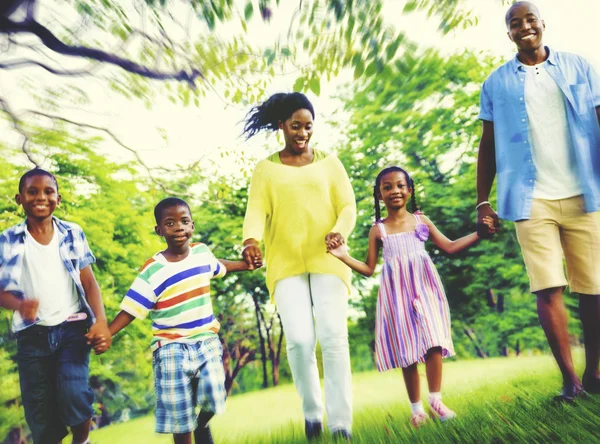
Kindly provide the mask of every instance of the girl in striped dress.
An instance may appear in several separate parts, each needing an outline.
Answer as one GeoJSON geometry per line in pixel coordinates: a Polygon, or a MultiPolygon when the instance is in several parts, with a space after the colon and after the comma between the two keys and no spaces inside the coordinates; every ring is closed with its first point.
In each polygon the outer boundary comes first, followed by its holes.
{"type": "MultiPolygon", "coordinates": [[[[384,260],[377,306],[375,355],[378,371],[401,368],[411,404],[412,424],[417,427],[429,419],[420,400],[420,390],[417,363],[425,363],[429,390],[429,403],[432,415],[443,421],[457,416],[441,401],[442,358],[455,355],[451,335],[449,308],[441,281],[433,263],[423,245],[429,236],[438,247],[450,254],[463,250],[476,242],[479,238],[475,232],[453,242],[444,236],[428,218],[414,212],[417,208],[413,182],[408,173],[399,167],[393,166],[381,171],[376,179],[374,190],[376,221],[370,231],[366,262],[358,261],[349,255],[346,245],[328,244],[328,251],[354,270],[366,276],[372,276],[378,260],[379,251],[382,247],[384,260]],[[387,211],[387,218],[380,219],[380,201],[384,201],[387,211]],[[413,213],[409,212],[406,206],[410,200],[413,213]]],[[[493,233],[494,227],[490,217],[483,221],[493,233]]]]}

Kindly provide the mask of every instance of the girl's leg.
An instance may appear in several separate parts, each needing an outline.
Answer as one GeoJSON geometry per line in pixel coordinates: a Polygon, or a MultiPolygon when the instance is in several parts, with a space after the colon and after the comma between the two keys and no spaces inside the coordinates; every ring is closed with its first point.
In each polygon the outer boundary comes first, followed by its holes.
{"type": "Polygon", "coordinates": [[[303,412],[306,420],[310,422],[322,422],[323,412],[322,396],[315,352],[316,346],[316,337],[314,323],[312,303],[307,273],[278,281],[275,288],[274,295],[286,339],[288,360],[296,388],[303,402],[303,412]]]}
{"type": "Polygon", "coordinates": [[[433,414],[439,418],[442,422],[455,417],[456,416],[455,412],[451,410],[443,404],[441,392],[442,374],[442,351],[441,347],[435,347],[428,350],[426,358],[426,372],[428,381],[429,395],[428,400],[433,414]]]}
{"type": "Polygon", "coordinates": [[[425,413],[422,402],[420,398],[420,383],[417,365],[417,362],[407,367],[402,369],[405,384],[410,402],[411,412],[411,422],[414,427],[419,427],[427,422],[429,418],[427,414],[425,413]]]}
{"type": "Polygon", "coordinates": [[[429,392],[441,392],[442,374],[442,352],[441,347],[436,347],[428,350],[426,358],[426,372],[428,384],[429,392]]]}
{"type": "Polygon", "coordinates": [[[310,289],[315,310],[317,336],[321,346],[323,359],[325,392],[328,421],[328,428],[333,432],[345,433],[350,434],[352,426],[352,384],[347,322],[348,296],[348,289],[344,282],[338,276],[322,274],[309,274],[310,289]]]}
{"type": "Polygon", "coordinates": [[[418,371],[417,367],[417,363],[415,363],[406,368],[402,368],[403,376],[409,399],[412,404],[416,403],[420,401],[420,383],[418,371]]]}

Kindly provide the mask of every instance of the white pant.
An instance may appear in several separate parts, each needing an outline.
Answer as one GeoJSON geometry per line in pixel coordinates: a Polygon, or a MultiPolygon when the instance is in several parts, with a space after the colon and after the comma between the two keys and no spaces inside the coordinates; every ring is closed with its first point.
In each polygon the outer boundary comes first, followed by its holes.
{"type": "Polygon", "coordinates": [[[347,318],[347,287],[339,277],[333,275],[305,273],[300,275],[280,280],[276,284],[274,296],[282,322],[287,344],[287,355],[296,388],[303,402],[303,410],[306,421],[323,421],[323,405],[315,351],[317,336],[322,350],[326,404],[329,430],[333,431],[344,429],[350,432],[352,424],[352,399],[351,370],[348,339],[347,318]]]}

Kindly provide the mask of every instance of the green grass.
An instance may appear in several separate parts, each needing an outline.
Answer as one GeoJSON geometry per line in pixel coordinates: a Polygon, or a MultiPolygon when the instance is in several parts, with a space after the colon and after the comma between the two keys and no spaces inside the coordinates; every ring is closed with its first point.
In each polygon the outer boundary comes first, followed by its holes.
{"type": "MultiPolygon", "coordinates": [[[[360,373],[353,376],[354,410],[353,443],[421,442],[425,443],[456,442],[498,443],[509,442],[598,442],[600,438],[600,396],[591,396],[572,405],[555,405],[551,399],[560,389],[560,378],[554,361],[548,356],[536,356],[448,362],[444,364],[444,402],[458,413],[458,419],[442,424],[433,421],[416,431],[409,424],[410,410],[400,371],[360,373]]],[[[299,400],[292,385],[279,387],[231,397],[227,402],[227,412],[211,420],[211,429],[217,443],[304,443],[303,419],[299,400]]],[[[148,416],[92,432],[91,438],[94,444],[171,443],[171,436],[154,434],[154,417],[148,416]]],[[[427,393],[425,377],[422,373],[422,391],[424,401],[427,393]]],[[[323,442],[333,442],[326,432],[323,442]]],[[[581,352],[576,352],[577,362],[581,362],[581,352]]]]}

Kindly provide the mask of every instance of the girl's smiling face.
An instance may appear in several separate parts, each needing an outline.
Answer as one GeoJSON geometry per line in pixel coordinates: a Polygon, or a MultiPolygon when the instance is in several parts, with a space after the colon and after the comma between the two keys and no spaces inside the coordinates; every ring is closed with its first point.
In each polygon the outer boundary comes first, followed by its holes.
{"type": "Polygon", "coordinates": [[[408,185],[406,176],[403,172],[395,171],[391,171],[381,177],[380,185],[379,189],[380,197],[388,209],[398,209],[404,207],[408,202],[413,191],[408,185]]]}

